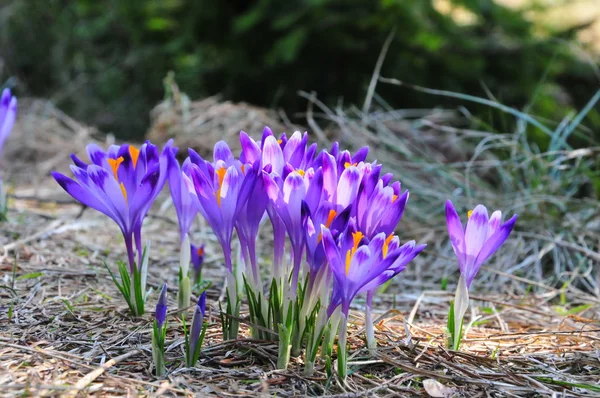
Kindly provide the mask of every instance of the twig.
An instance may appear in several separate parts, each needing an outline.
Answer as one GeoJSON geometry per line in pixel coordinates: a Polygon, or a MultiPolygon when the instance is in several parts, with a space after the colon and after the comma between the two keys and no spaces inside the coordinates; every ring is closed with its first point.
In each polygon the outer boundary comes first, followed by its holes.
{"type": "Polygon", "coordinates": [[[396,32],[396,28],[394,27],[389,34],[382,48],[376,63],[368,89],[362,111],[363,113],[363,117],[368,114],[369,110],[371,106],[372,100],[378,80],[380,75],[381,69],[389,48],[396,32]]]}

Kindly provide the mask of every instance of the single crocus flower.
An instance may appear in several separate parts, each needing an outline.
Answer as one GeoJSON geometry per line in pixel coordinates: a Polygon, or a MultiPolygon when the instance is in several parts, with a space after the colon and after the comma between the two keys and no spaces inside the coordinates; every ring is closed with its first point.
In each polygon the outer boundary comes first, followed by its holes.
{"type": "MultiPolygon", "coordinates": [[[[257,176],[259,164],[257,161],[254,165],[244,164],[234,158],[229,148],[225,142],[221,141],[214,146],[214,163],[206,161],[190,149],[190,157],[192,164],[191,173],[197,195],[199,210],[212,228],[222,248],[225,260],[228,298],[227,313],[238,316],[240,301],[238,292],[241,281],[241,267],[233,267],[231,244],[233,230],[239,215],[248,200],[253,189],[257,176]]],[[[223,335],[225,339],[233,339],[237,337],[239,323],[235,318],[227,319],[223,318],[223,335]]]]}
{"type": "Polygon", "coordinates": [[[134,241],[137,249],[138,258],[137,266],[141,268],[143,248],[141,241],[141,228],[143,221],[153,202],[166,182],[167,154],[170,150],[171,140],[160,155],[156,146],[147,141],[139,149],[130,145],[112,146],[106,152],[93,143],[87,146],[88,155],[92,163],[87,164],[72,154],[72,158],[75,164],[70,167],[76,179],[71,179],[58,172],[52,172],[52,175],[65,191],[82,203],[103,213],[113,219],[118,225],[124,237],[128,256],[130,270],[132,274],[136,263],[134,241]]]}
{"type": "Polygon", "coordinates": [[[446,218],[448,231],[453,249],[458,259],[461,276],[469,289],[483,263],[489,259],[502,245],[510,234],[517,220],[517,215],[513,215],[508,221],[502,223],[502,212],[496,209],[489,218],[487,208],[482,205],[477,205],[474,210],[469,212],[467,224],[464,229],[459,217],[451,201],[446,201],[446,218]]]}
{"type": "Polygon", "coordinates": [[[340,234],[338,242],[335,241],[330,231],[322,225],[323,242],[328,262],[334,276],[334,286],[331,301],[327,309],[329,316],[333,315],[337,308],[341,307],[341,320],[339,333],[338,356],[338,373],[343,379],[347,373],[346,358],[346,340],[347,320],[351,303],[356,295],[366,291],[374,289],[388,280],[403,269],[409,261],[417,255],[423,247],[418,248],[411,242],[401,247],[383,233],[378,234],[371,240],[367,239],[361,231],[354,230],[352,223],[345,233],[340,234]]]}
{"type": "Polygon", "coordinates": [[[247,201],[253,189],[257,174],[256,168],[251,165],[243,165],[235,159],[226,143],[222,141],[215,145],[214,154],[214,163],[207,162],[190,149],[190,156],[192,160],[191,173],[199,206],[199,210],[210,225],[218,239],[224,253],[226,267],[231,274],[233,270],[231,247],[231,240],[235,223],[241,210],[247,201]]]}
{"type": "Polygon", "coordinates": [[[195,366],[199,356],[206,328],[204,321],[206,304],[206,290],[199,297],[192,320],[189,336],[186,336],[188,342],[187,349],[188,347],[187,358],[187,366],[191,367],[195,366]]]}
{"type": "Polygon", "coordinates": [[[378,288],[404,270],[409,262],[425,249],[426,245],[417,245],[415,241],[410,241],[401,246],[399,244],[399,238],[391,233],[386,239],[382,253],[384,259],[390,253],[397,253],[397,259],[382,274],[360,290],[367,292],[366,300],[365,321],[367,346],[371,351],[375,349],[377,343],[374,336],[374,327],[372,315],[372,307],[373,297],[378,288]]]}
{"type": "Polygon", "coordinates": [[[502,223],[502,211],[496,210],[489,218],[487,208],[482,205],[477,205],[474,210],[468,213],[468,219],[465,229],[451,201],[447,199],[446,206],[446,220],[451,243],[458,260],[461,275],[458,284],[454,302],[451,306],[448,325],[451,336],[451,345],[456,351],[459,347],[462,334],[462,322],[469,304],[469,295],[468,291],[481,266],[499,249],[509,236],[517,220],[517,215],[513,215],[508,221],[502,223]]]}
{"type": "Polygon", "coordinates": [[[88,155],[92,163],[87,164],[74,155],[71,156],[75,164],[70,167],[76,179],[71,179],[58,172],[52,172],[53,176],[63,189],[78,201],[103,213],[115,221],[123,233],[128,259],[128,266],[121,262],[118,263],[122,279],[120,284],[109,269],[114,281],[124,297],[134,315],[143,315],[146,296],[146,282],[149,246],[142,247],[141,229],[144,218],[164,185],[167,177],[167,154],[170,150],[171,140],[167,143],[161,155],[156,146],[147,141],[138,149],[132,145],[111,146],[106,152],[94,144],[87,146],[88,155]]]}

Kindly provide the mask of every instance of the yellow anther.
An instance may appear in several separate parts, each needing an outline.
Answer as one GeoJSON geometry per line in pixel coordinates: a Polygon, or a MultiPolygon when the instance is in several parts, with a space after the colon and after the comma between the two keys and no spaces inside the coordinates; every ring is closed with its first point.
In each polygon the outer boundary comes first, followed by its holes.
{"type": "Polygon", "coordinates": [[[469,218],[470,220],[471,215],[472,217],[473,210],[469,210],[467,213],[468,220],[469,218]]]}
{"type": "Polygon", "coordinates": [[[131,157],[134,168],[136,168],[140,150],[133,146],[129,146],[129,153],[131,157]]]}
{"type": "Polygon", "coordinates": [[[305,176],[305,170],[299,169],[294,170],[300,175],[303,177],[305,176]]]}
{"type": "Polygon", "coordinates": [[[352,259],[358,248],[358,247],[364,236],[363,232],[358,231],[352,233],[353,239],[353,245],[352,249],[347,252],[346,255],[346,275],[348,275],[352,259]]]}
{"type": "Polygon", "coordinates": [[[221,191],[224,178],[227,171],[228,170],[224,167],[220,167],[216,172],[218,177],[218,188],[216,193],[217,203],[220,208],[221,202],[221,191]]]}
{"type": "Polygon", "coordinates": [[[117,181],[119,180],[118,175],[118,169],[120,165],[124,160],[124,158],[122,157],[120,157],[116,159],[110,159],[112,158],[107,159],[110,166],[113,172],[114,176],[117,181]]]}
{"type": "Polygon", "coordinates": [[[344,164],[344,168],[347,168],[351,166],[357,166],[357,163],[345,162],[344,164]]]}
{"type": "Polygon", "coordinates": [[[394,235],[392,232],[386,239],[384,242],[383,248],[382,249],[382,253],[384,258],[387,257],[389,249],[389,245],[391,242],[394,236],[394,235]]]}
{"type": "MultiPolygon", "coordinates": [[[[328,216],[325,226],[328,228],[330,227],[337,214],[337,213],[334,209],[330,210],[328,216]]],[[[322,232],[320,232],[318,236],[318,242],[319,244],[322,240],[322,232]]]]}
{"type": "Polygon", "coordinates": [[[120,187],[126,203],[127,203],[127,193],[125,187],[123,183],[120,183],[120,187]]]}

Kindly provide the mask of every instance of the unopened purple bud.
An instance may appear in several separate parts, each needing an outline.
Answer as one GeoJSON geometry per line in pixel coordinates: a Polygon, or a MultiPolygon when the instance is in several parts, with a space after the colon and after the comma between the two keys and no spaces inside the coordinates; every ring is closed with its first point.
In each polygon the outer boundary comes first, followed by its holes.
{"type": "Polygon", "coordinates": [[[205,312],[206,302],[206,291],[204,291],[199,298],[197,304],[195,311],[193,316],[191,329],[190,334],[190,351],[192,355],[196,352],[196,348],[203,328],[203,324],[205,312]]]}
{"type": "Polygon", "coordinates": [[[167,283],[164,283],[161,292],[156,306],[155,317],[157,324],[159,329],[163,327],[166,319],[167,309],[167,283]]]}

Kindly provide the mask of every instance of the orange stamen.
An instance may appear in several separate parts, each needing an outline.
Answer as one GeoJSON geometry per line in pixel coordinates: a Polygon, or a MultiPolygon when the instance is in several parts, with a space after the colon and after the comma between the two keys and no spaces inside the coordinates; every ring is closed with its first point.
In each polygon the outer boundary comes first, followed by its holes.
{"type": "Polygon", "coordinates": [[[219,208],[221,205],[221,191],[224,178],[227,170],[225,167],[221,167],[216,171],[218,178],[218,188],[216,193],[217,201],[219,208]]]}
{"type": "Polygon", "coordinates": [[[134,168],[137,166],[137,163],[139,155],[140,150],[133,146],[129,146],[129,153],[131,157],[134,168]]]}
{"type": "Polygon", "coordinates": [[[125,199],[125,202],[127,202],[127,193],[125,187],[123,183],[120,183],[120,187],[123,195],[125,199]]]}
{"type": "Polygon", "coordinates": [[[471,215],[472,217],[473,210],[469,210],[467,213],[468,220],[469,218],[470,220],[471,215]]]}
{"type": "Polygon", "coordinates": [[[384,258],[388,256],[387,255],[389,250],[389,245],[391,242],[394,236],[394,235],[392,232],[386,239],[385,241],[382,249],[382,253],[384,258]]]}
{"type": "Polygon", "coordinates": [[[398,195],[393,195],[391,202],[392,203],[393,203],[398,199],[398,195]]]}
{"type": "MultiPolygon", "coordinates": [[[[330,210],[328,216],[325,226],[328,228],[330,227],[337,214],[337,213],[334,209],[330,210]]],[[[318,236],[318,242],[319,244],[322,240],[322,232],[320,232],[318,236]]]]}
{"type": "Polygon", "coordinates": [[[351,166],[357,166],[357,165],[356,161],[355,163],[345,162],[344,164],[344,168],[347,168],[351,166]]]}
{"type": "Polygon", "coordinates": [[[204,254],[204,249],[203,247],[199,247],[197,250],[198,257],[199,256],[203,256],[204,254]]]}
{"type": "Polygon", "coordinates": [[[282,139],[278,139],[277,142],[280,146],[281,145],[283,141],[282,139]]]}
{"type": "Polygon", "coordinates": [[[325,226],[328,228],[329,228],[335,217],[336,217],[337,213],[334,209],[330,210],[328,216],[325,226]]]}
{"type": "Polygon", "coordinates": [[[124,158],[122,157],[120,157],[116,159],[110,159],[112,158],[107,159],[110,166],[113,172],[115,178],[118,182],[118,169],[120,165],[124,160],[124,158]]]}
{"type": "Polygon", "coordinates": [[[351,265],[351,261],[358,248],[359,245],[364,236],[363,232],[357,231],[352,234],[353,238],[353,245],[352,249],[347,252],[346,255],[346,275],[348,275],[350,266],[351,265]]]}
{"type": "Polygon", "coordinates": [[[305,176],[305,171],[301,169],[298,169],[295,171],[303,177],[305,176]]]}

